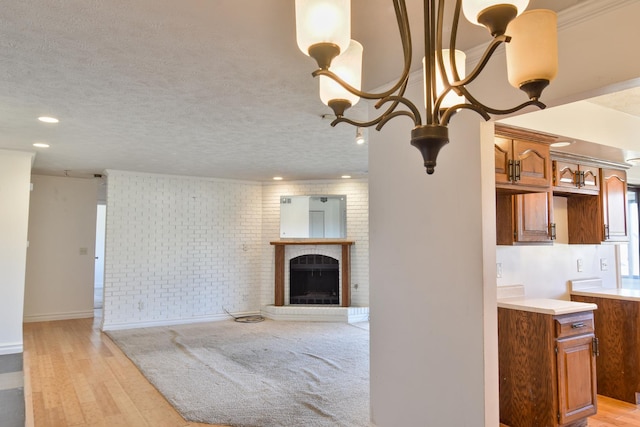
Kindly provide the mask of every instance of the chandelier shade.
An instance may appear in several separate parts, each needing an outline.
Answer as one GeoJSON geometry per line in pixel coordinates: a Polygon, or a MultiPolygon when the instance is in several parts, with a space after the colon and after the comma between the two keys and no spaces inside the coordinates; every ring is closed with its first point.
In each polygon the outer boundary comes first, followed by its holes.
{"type": "Polygon", "coordinates": [[[305,55],[314,57],[319,63],[320,68],[327,68],[332,58],[346,51],[351,39],[351,7],[350,0],[295,0],[297,45],[305,55]]]}
{"type": "MultiPolygon", "coordinates": [[[[439,58],[435,57],[438,62],[435,68],[436,72],[436,93],[443,93],[447,90],[449,83],[455,81],[453,74],[451,62],[449,61],[450,49],[442,49],[442,55],[444,60],[443,64],[447,78],[443,80],[440,70],[439,58]]],[[[453,90],[449,90],[441,101],[439,108],[447,108],[459,104],[463,104],[465,100],[464,96],[458,94],[453,90]]],[[[463,51],[455,50],[455,65],[460,79],[464,79],[466,75],[466,55],[463,51]]],[[[425,108],[427,101],[427,81],[426,76],[428,65],[423,57],[424,98],[425,108]]]]}
{"type": "Polygon", "coordinates": [[[539,98],[541,90],[539,86],[545,87],[556,77],[558,69],[557,34],[557,16],[555,12],[548,10],[532,10],[524,13],[512,21],[508,27],[508,33],[511,37],[511,41],[506,44],[506,49],[508,80],[512,86],[522,89],[529,94],[530,99],[539,98]]]}
{"type": "MultiPolygon", "coordinates": [[[[359,90],[361,89],[362,62],[363,50],[363,45],[352,39],[346,51],[334,59],[329,69],[331,71],[351,86],[359,90]]],[[[358,103],[360,97],[350,92],[338,83],[330,78],[325,76],[320,76],[319,81],[319,89],[321,101],[326,105],[331,107],[336,115],[342,115],[345,109],[358,103]],[[339,111],[335,111],[337,107],[339,111]]]]}

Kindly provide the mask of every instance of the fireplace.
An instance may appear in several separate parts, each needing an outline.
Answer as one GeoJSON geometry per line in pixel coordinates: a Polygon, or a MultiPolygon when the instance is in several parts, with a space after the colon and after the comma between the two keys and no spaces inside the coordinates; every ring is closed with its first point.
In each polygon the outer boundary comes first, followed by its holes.
{"type": "Polygon", "coordinates": [[[323,304],[336,305],[340,303],[339,294],[339,274],[340,272],[338,260],[332,257],[318,254],[307,254],[290,259],[290,304],[323,304]]]}
{"type": "MultiPolygon", "coordinates": [[[[281,307],[285,305],[285,298],[288,294],[289,304],[306,304],[301,302],[291,303],[291,286],[288,282],[285,290],[285,282],[291,278],[291,267],[290,260],[303,255],[322,255],[337,260],[339,293],[337,292],[338,300],[337,304],[343,307],[350,307],[350,248],[354,243],[353,241],[338,239],[293,239],[274,241],[269,243],[275,247],[274,260],[274,306],[281,307]],[[285,256],[285,247],[288,247],[289,257],[285,256]],[[329,249],[339,246],[337,250],[329,249]]],[[[317,303],[305,303],[308,305],[317,303]]]]}

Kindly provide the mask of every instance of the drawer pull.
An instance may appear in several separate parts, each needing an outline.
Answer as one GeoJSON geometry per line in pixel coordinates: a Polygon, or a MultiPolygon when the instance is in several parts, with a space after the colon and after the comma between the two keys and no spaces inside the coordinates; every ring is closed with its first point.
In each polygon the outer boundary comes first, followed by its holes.
{"type": "Polygon", "coordinates": [[[583,322],[575,322],[577,323],[574,323],[570,326],[574,329],[578,329],[581,328],[586,327],[586,324],[583,322]]]}

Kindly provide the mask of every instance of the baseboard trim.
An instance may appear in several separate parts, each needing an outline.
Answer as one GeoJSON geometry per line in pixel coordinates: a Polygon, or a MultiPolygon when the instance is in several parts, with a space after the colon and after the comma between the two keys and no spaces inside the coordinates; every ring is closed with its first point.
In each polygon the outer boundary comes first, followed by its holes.
{"type": "MultiPolygon", "coordinates": [[[[228,320],[232,317],[226,314],[217,314],[215,315],[204,316],[182,319],[175,319],[157,320],[136,322],[118,323],[104,323],[102,327],[103,331],[117,330],[164,326],[170,326],[174,325],[198,323],[228,320]]],[[[240,314],[234,313],[235,317],[246,315],[256,315],[260,313],[256,312],[253,312],[251,313],[242,313],[240,314]]]]}
{"type": "Polygon", "coordinates": [[[57,313],[52,313],[23,316],[23,323],[29,323],[47,321],[68,320],[72,319],[89,318],[94,317],[94,313],[93,309],[89,310],[57,313]]]}
{"type": "Polygon", "coordinates": [[[18,343],[0,344],[0,355],[14,354],[23,352],[23,341],[18,343]]]}

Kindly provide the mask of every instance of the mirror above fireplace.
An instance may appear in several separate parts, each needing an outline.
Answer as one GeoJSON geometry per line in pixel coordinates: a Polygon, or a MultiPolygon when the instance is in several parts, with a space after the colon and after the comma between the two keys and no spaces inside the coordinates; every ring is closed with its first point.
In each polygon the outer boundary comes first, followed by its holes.
{"type": "Polygon", "coordinates": [[[346,238],[346,195],[307,195],[303,196],[280,196],[280,238],[346,238]]]}

